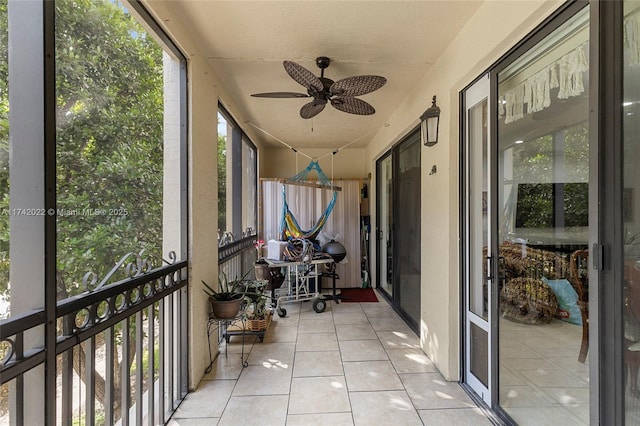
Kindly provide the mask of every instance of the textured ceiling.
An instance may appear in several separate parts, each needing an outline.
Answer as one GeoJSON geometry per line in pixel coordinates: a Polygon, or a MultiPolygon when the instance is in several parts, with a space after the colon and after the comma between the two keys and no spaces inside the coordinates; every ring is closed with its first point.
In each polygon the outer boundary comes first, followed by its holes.
{"type": "MultiPolygon", "coordinates": [[[[188,29],[230,97],[224,101],[242,113],[246,119],[265,132],[256,133],[265,144],[277,145],[276,140],[265,134],[270,134],[297,148],[337,148],[358,139],[352,146],[365,146],[376,131],[380,128],[483,2],[479,1],[182,1],[165,3],[174,19],[188,29]],[[306,93],[305,89],[288,76],[281,63],[285,60],[297,62],[319,76],[321,72],[314,63],[317,56],[328,56],[331,63],[324,76],[335,81],[350,76],[372,74],[387,77],[388,83],[379,90],[359,97],[377,109],[375,115],[361,116],[344,113],[329,106],[313,119],[301,119],[299,109],[311,99],[276,99],[250,97],[252,93],[282,91],[306,93]]],[[[430,101],[425,98],[425,110],[430,101]]]]}

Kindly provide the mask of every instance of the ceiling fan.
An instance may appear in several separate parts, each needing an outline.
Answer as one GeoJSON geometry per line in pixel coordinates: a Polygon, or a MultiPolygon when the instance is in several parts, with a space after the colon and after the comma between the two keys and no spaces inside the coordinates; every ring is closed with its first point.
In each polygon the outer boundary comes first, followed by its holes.
{"type": "Polygon", "coordinates": [[[312,118],[321,112],[329,101],[334,108],[341,111],[358,115],[370,115],[375,113],[375,109],[368,103],[355,97],[375,91],[386,83],[386,78],[374,75],[366,75],[350,77],[335,81],[324,77],[324,70],[331,64],[328,57],[321,56],[316,59],[316,64],[321,70],[321,77],[316,77],[313,73],[297,63],[290,61],[283,61],[284,67],[289,76],[307,89],[307,94],[291,92],[274,92],[251,94],[255,97],[278,98],[304,98],[313,97],[313,101],[306,104],[300,109],[300,116],[305,119],[312,118]]]}

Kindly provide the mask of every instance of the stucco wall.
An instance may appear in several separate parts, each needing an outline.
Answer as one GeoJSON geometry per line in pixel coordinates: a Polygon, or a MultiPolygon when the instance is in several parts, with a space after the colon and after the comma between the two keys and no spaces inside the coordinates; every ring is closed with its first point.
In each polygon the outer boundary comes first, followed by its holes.
{"type": "MultiPolygon", "coordinates": [[[[390,125],[381,129],[369,145],[370,168],[375,176],[375,161],[405,134],[419,123],[418,117],[430,106],[432,96],[437,94],[437,102],[441,109],[439,142],[435,147],[422,147],[421,259],[421,343],[423,348],[447,380],[459,380],[460,361],[459,220],[459,113],[458,93],[521,39],[562,3],[558,1],[486,1],[402,104],[387,120],[390,125]],[[429,174],[435,164],[438,173],[429,174]]],[[[370,257],[375,260],[375,246],[370,257]]],[[[375,191],[369,192],[375,199],[375,191]]]]}
{"type": "MultiPolygon", "coordinates": [[[[334,155],[327,155],[332,151],[324,149],[305,149],[300,151],[308,156],[318,158],[318,162],[321,168],[328,177],[338,179],[366,178],[369,171],[365,160],[367,153],[366,149],[345,148],[334,155]]],[[[294,175],[306,167],[309,163],[310,159],[304,155],[298,154],[287,148],[269,148],[261,150],[261,170],[260,177],[265,178],[287,178],[294,175]]]]}

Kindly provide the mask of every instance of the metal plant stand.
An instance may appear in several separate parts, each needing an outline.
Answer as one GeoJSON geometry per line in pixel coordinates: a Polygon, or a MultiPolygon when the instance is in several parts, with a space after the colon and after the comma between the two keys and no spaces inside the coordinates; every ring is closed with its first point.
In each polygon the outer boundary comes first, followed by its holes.
{"type": "Polygon", "coordinates": [[[209,366],[205,369],[205,374],[206,374],[212,371],[213,363],[219,354],[219,351],[214,357],[211,350],[211,337],[217,327],[218,333],[217,345],[219,346],[223,339],[226,340],[225,351],[225,357],[228,357],[228,346],[231,335],[241,335],[242,337],[241,361],[243,368],[248,367],[248,361],[244,359],[245,333],[246,332],[229,332],[228,329],[231,324],[241,322],[245,329],[245,321],[242,308],[241,310],[234,318],[226,319],[217,318],[210,313],[207,328],[207,333],[209,353],[210,362],[209,366]]]}

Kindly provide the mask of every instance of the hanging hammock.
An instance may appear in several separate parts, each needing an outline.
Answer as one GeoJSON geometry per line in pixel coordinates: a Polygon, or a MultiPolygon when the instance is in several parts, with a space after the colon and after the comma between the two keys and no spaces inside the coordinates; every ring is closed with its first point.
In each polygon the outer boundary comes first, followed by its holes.
{"type": "Polygon", "coordinates": [[[316,159],[312,159],[309,165],[303,170],[294,176],[283,182],[282,188],[283,198],[283,206],[281,223],[280,228],[281,239],[284,240],[294,238],[315,239],[325,224],[335,205],[339,189],[333,185],[331,181],[321,169],[316,159]],[[290,210],[287,202],[286,193],[286,184],[301,184],[306,186],[307,178],[309,174],[313,169],[317,173],[320,184],[316,187],[333,189],[333,195],[331,200],[323,213],[311,229],[302,231],[296,219],[290,210]]]}

